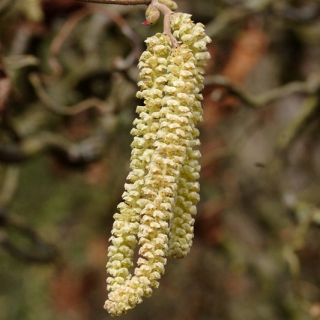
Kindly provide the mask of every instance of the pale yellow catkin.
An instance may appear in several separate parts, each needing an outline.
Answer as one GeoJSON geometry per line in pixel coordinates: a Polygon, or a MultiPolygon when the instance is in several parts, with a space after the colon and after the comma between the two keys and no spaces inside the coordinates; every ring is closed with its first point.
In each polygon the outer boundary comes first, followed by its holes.
{"type": "MultiPolygon", "coordinates": [[[[164,164],[164,160],[155,149],[155,144],[158,140],[158,134],[160,126],[160,112],[162,108],[162,90],[166,82],[165,77],[167,73],[167,58],[171,50],[168,38],[161,33],[147,39],[147,49],[141,56],[139,66],[141,68],[138,97],[144,99],[145,105],[137,107],[138,118],[134,121],[135,127],[131,132],[135,137],[132,146],[131,167],[132,171],[127,178],[133,183],[125,185],[127,190],[123,198],[126,201],[121,204],[120,210],[126,208],[119,214],[114,215],[117,222],[123,215],[127,221],[132,221],[131,214],[137,218],[133,219],[139,223],[134,228],[135,242],[126,243],[124,234],[120,232],[111,238],[112,244],[109,250],[111,263],[107,265],[108,273],[112,275],[108,280],[109,297],[105,305],[110,314],[117,316],[132,308],[142,301],[142,297],[151,295],[153,287],[158,285],[157,281],[164,272],[164,266],[166,262],[165,256],[167,252],[170,212],[168,206],[171,202],[170,190],[162,190],[166,188],[162,183],[164,164]],[[128,257],[132,262],[133,251],[137,244],[137,238],[139,238],[140,254],[133,277],[128,272],[133,263],[123,266],[120,258],[118,242],[123,246],[130,246],[131,251],[128,257]],[[124,268],[125,277],[118,279],[115,275],[120,268],[124,268]]],[[[167,174],[169,178],[170,169],[167,174]]]]}
{"type": "Polygon", "coordinates": [[[144,100],[144,105],[137,107],[138,118],[134,122],[135,126],[130,133],[135,137],[132,143],[131,168],[122,201],[118,207],[120,212],[115,214],[110,247],[108,252],[109,260],[107,265],[109,297],[104,306],[112,316],[119,316],[142,302],[142,298],[150,296],[154,287],[158,287],[168,256],[181,259],[188,253],[192,243],[194,218],[196,211],[196,205],[199,200],[199,185],[198,181],[200,168],[198,161],[200,153],[196,148],[199,144],[199,130],[195,127],[202,119],[201,94],[205,61],[210,57],[205,48],[210,40],[205,34],[203,25],[193,23],[187,14],[178,13],[172,15],[171,28],[179,46],[172,48],[170,38],[163,34],[158,34],[146,40],[147,48],[140,58],[140,79],[137,97],[144,100]],[[136,247],[139,255],[133,275],[130,271],[134,265],[133,258],[136,247]]]}
{"type": "MultiPolygon", "coordinates": [[[[183,258],[189,251],[192,244],[193,234],[194,215],[196,214],[196,205],[200,198],[199,196],[200,186],[197,181],[199,178],[200,166],[198,160],[202,154],[197,150],[192,148],[200,144],[198,137],[199,132],[196,126],[202,119],[202,109],[200,101],[203,99],[200,92],[203,88],[203,81],[204,67],[210,55],[207,51],[207,44],[212,41],[205,33],[204,25],[200,23],[194,24],[190,14],[178,13],[173,15],[171,25],[175,38],[189,50],[189,59],[184,61],[184,71],[180,73],[180,80],[185,83],[184,91],[180,92],[175,96],[181,105],[187,105],[193,116],[190,124],[191,128],[189,138],[190,144],[187,149],[187,155],[181,171],[178,186],[178,193],[173,211],[173,218],[171,224],[169,238],[169,255],[174,258],[183,258]]],[[[178,59],[175,59],[176,66],[182,63],[178,59]]]]}

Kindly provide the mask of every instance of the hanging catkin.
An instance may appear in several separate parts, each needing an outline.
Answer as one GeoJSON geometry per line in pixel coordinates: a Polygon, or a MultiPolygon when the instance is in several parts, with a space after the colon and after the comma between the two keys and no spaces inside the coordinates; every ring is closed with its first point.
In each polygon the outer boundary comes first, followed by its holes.
{"type": "MultiPolygon", "coordinates": [[[[205,34],[203,24],[194,24],[188,14],[176,13],[171,15],[171,28],[178,45],[172,46],[171,38],[164,34],[157,34],[146,40],[147,49],[141,56],[139,64],[140,74],[138,97],[144,100],[144,105],[137,107],[138,118],[134,122],[134,127],[131,132],[133,136],[129,181],[125,186],[123,201],[118,205],[119,213],[115,213],[110,247],[108,252],[109,260],[107,265],[109,297],[104,306],[112,316],[118,316],[133,308],[142,301],[142,297],[152,295],[152,288],[159,286],[159,279],[164,272],[167,256],[182,258],[189,252],[193,237],[193,228],[196,205],[199,200],[199,185],[198,181],[200,168],[198,161],[200,153],[196,148],[199,144],[197,124],[202,120],[201,95],[205,62],[210,56],[205,47],[211,40],[205,34]],[[129,271],[134,265],[133,258],[136,247],[139,255],[133,274],[129,271]]],[[[149,23],[153,23],[153,18],[158,16],[156,11],[149,9],[151,16],[149,23]]]]}

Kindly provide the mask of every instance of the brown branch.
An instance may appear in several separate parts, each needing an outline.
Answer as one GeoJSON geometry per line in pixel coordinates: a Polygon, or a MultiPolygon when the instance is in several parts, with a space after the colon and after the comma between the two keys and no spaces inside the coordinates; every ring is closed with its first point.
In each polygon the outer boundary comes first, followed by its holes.
{"type": "Polygon", "coordinates": [[[67,165],[74,167],[74,166],[85,165],[91,163],[100,159],[105,149],[106,137],[102,134],[89,137],[77,143],[73,143],[69,141],[63,136],[49,132],[42,132],[41,134],[23,139],[23,141],[19,144],[13,142],[4,144],[0,146],[0,162],[5,163],[20,163],[42,152],[51,152],[57,156],[59,160],[63,161],[67,165]]]}
{"type": "Polygon", "coordinates": [[[56,246],[44,240],[38,235],[36,231],[27,225],[19,219],[8,216],[6,210],[0,207],[0,245],[10,254],[14,257],[25,262],[34,263],[57,263],[60,259],[60,255],[56,246]],[[22,237],[28,242],[25,245],[25,241],[21,241],[21,243],[13,242],[10,236],[11,231],[19,232],[22,237]]]}
{"type": "Polygon", "coordinates": [[[62,72],[62,68],[58,59],[58,55],[60,51],[63,44],[69,36],[78,23],[89,14],[95,14],[93,13],[101,14],[105,16],[116,24],[124,35],[124,36],[128,38],[130,42],[132,47],[132,51],[125,60],[116,60],[115,67],[122,70],[128,67],[133,64],[135,60],[138,60],[142,50],[139,37],[137,35],[128,24],[124,18],[120,15],[115,12],[108,10],[104,8],[99,8],[95,6],[89,6],[91,7],[86,7],[75,12],[66,22],[62,27],[52,42],[49,50],[50,54],[49,59],[49,63],[56,76],[59,76],[62,72]]]}
{"type": "Polygon", "coordinates": [[[245,91],[245,90],[238,86],[234,84],[227,78],[223,76],[211,76],[206,78],[204,82],[206,86],[213,86],[222,87],[228,89],[230,93],[238,97],[242,102],[251,107],[256,108],[260,108],[275,101],[288,95],[296,93],[307,94],[313,94],[317,93],[320,89],[320,77],[312,75],[304,82],[292,82],[280,87],[276,88],[264,93],[258,95],[254,95],[245,91]]]}
{"type": "Polygon", "coordinates": [[[34,73],[29,75],[29,79],[39,99],[48,110],[58,115],[71,116],[76,115],[85,111],[92,108],[96,108],[101,114],[106,112],[106,106],[104,102],[97,98],[90,98],[82,101],[77,104],[70,107],[57,107],[41,85],[41,81],[38,75],[34,73]]]}
{"type": "Polygon", "coordinates": [[[87,2],[103,4],[110,4],[127,5],[149,5],[151,2],[151,0],[77,0],[75,1],[87,2]]]}
{"type": "Polygon", "coordinates": [[[307,97],[305,101],[301,107],[298,114],[296,118],[292,120],[284,130],[279,136],[280,137],[277,146],[277,150],[279,155],[283,156],[290,148],[293,144],[303,133],[310,125],[316,119],[318,119],[319,109],[320,104],[319,97],[315,95],[307,97]]]}
{"type": "Polygon", "coordinates": [[[214,18],[211,22],[206,25],[206,32],[209,37],[213,39],[214,38],[218,38],[220,37],[229,30],[230,26],[234,25],[244,20],[250,15],[250,11],[245,9],[239,8],[235,8],[232,6],[231,8],[227,8],[214,18]]]}
{"type": "MultiPolygon", "coordinates": [[[[292,82],[288,84],[258,95],[254,95],[247,92],[238,86],[232,83],[228,78],[221,76],[210,76],[205,79],[205,85],[221,87],[228,89],[230,93],[235,95],[237,97],[246,105],[255,109],[261,108],[279,99],[291,94],[298,94],[308,95],[301,107],[300,111],[296,118],[288,124],[288,125],[280,135],[279,141],[277,143],[276,150],[282,165],[285,158],[284,156],[294,143],[305,131],[315,119],[318,119],[318,115],[320,111],[320,102],[319,98],[320,82],[320,77],[316,75],[311,75],[303,82],[292,82]]],[[[231,153],[226,147],[220,150],[216,150],[209,154],[203,156],[202,165],[205,166],[222,157],[228,156],[231,153]]],[[[281,163],[276,163],[277,168],[281,163]]]]}
{"type": "Polygon", "coordinates": [[[278,3],[273,5],[275,13],[289,20],[290,20],[302,23],[307,22],[314,20],[318,18],[320,14],[320,7],[319,3],[314,2],[314,3],[307,4],[303,6],[296,7],[288,4],[283,4],[285,3],[279,5],[278,3]]]}
{"type": "Polygon", "coordinates": [[[3,183],[2,188],[0,192],[0,208],[3,207],[7,207],[11,201],[13,197],[18,185],[19,169],[18,167],[14,166],[9,166],[3,175],[2,179],[3,183]]]}
{"type": "Polygon", "coordinates": [[[16,1],[14,0],[15,1],[9,0],[5,0],[0,2],[0,16],[1,16],[7,13],[12,6],[14,6],[16,1]]]}
{"type": "Polygon", "coordinates": [[[218,148],[203,154],[200,160],[201,168],[205,168],[207,166],[212,165],[213,162],[226,158],[229,158],[236,154],[244,147],[248,140],[248,136],[253,135],[256,131],[260,129],[260,124],[255,121],[250,123],[243,127],[242,132],[239,133],[234,141],[232,141],[229,145],[218,148]]]}

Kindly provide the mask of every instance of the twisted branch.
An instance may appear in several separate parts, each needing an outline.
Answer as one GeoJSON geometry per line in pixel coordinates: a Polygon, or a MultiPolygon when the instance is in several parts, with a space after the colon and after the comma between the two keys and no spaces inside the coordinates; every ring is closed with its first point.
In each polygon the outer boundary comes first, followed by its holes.
{"type": "Polygon", "coordinates": [[[149,5],[151,2],[151,0],[77,0],[75,1],[87,2],[103,4],[110,4],[127,5],[149,5]]]}
{"type": "Polygon", "coordinates": [[[234,84],[227,78],[223,76],[214,76],[206,77],[204,82],[206,86],[213,86],[222,87],[228,89],[230,93],[234,95],[240,99],[243,103],[250,107],[257,109],[262,107],[288,95],[295,93],[306,94],[313,94],[317,93],[320,89],[320,76],[311,75],[307,80],[303,82],[299,81],[293,82],[258,95],[254,95],[245,91],[245,90],[238,86],[234,84]]]}
{"type": "Polygon", "coordinates": [[[294,120],[290,122],[280,135],[280,137],[277,145],[277,149],[278,153],[282,156],[288,151],[293,144],[303,133],[308,127],[309,129],[310,124],[318,118],[320,101],[319,102],[319,97],[315,95],[311,95],[306,99],[301,107],[297,116],[294,120]]]}
{"type": "Polygon", "coordinates": [[[106,112],[106,106],[104,102],[97,98],[90,98],[82,101],[77,104],[67,108],[65,107],[60,107],[55,104],[50,97],[46,92],[42,86],[40,78],[36,73],[32,73],[29,77],[30,82],[32,85],[39,99],[48,110],[58,115],[71,116],[76,115],[85,111],[92,108],[95,108],[102,114],[106,112]]]}
{"type": "Polygon", "coordinates": [[[97,160],[102,156],[105,144],[105,137],[101,136],[96,136],[90,137],[76,144],[69,141],[64,137],[59,135],[47,132],[44,132],[35,137],[25,138],[20,144],[11,142],[0,146],[0,162],[5,163],[20,163],[44,151],[50,151],[57,155],[64,162],[69,165],[72,166],[82,165],[91,163],[97,160]]]}
{"type": "Polygon", "coordinates": [[[23,222],[15,218],[9,217],[5,209],[0,208],[0,244],[3,248],[5,250],[14,257],[25,262],[34,263],[50,263],[57,262],[60,256],[57,248],[53,245],[47,242],[40,237],[33,229],[28,226],[23,222]],[[20,233],[29,243],[32,246],[27,246],[13,242],[9,235],[13,230],[20,233]]]}

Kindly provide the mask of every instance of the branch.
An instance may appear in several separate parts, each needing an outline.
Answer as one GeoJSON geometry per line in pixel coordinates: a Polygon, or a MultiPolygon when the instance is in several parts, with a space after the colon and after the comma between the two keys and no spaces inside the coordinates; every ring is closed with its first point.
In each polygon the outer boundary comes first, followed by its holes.
{"type": "Polygon", "coordinates": [[[127,5],[149,5],[151,2],[151,0],[77,0],[75,1],[87,2],[103,4],[110,4],[127,5]]]}
{"type": "Polygon", "coordinates": [[[89,137],[78,143],[72,143],[62,136],[48,132],[44,132],[33,137],[25,138],[20,144],[12,142],[4,144],[0,146],[0,162],[5,163],[20,163],[42,152],[51,152],[55,155],[64,163],[69,166],[82,166],[96,161],[101,158],[105,147],[106,139],[102,134],[100,135],[89,137]]]}
{"type": "Polygon", "coordinates": [[[239,98],[242,102],[249,106],[253,108],[260,108],[277,100],[286,96],[294,93],[309,94],[315,94],[320,88],[320,77],[312,75],[304,82],[292,82],[281,87],[273,89],[268,92],[257,95],[250,94],[240,87],[232,83],[228,78],[221,76],[211,76],[206,78],[204,82],[206,86],[214,86],[226,88],[233,94],[239,98]]]}
{"type": "Polygon", "coordinates": [[[3,207],[7,207],[11,201],[16,190],[18,185],[19,172],[19,168],[15,166],[9,166],[3,175],[2,180],[3,183],[2,188],[0,192],[0,208],[3,207]]]}
{"type": "Polygon", "coordinates": [[[226,158],[229,158],[238,153],[244,147],[248,140],[248,136],[253,135],[256,131],[260,129],[260,123],[255,121],[244,126],[235,139],[229,145],[217,148],[203,154],[200,160],[201,168],[205,168],[207,166],[212,165],[213,162],[226,158]]]}
{"type": "Polygon", "coordinates": [[[165,5],[162,4],[157,1],[159,0],[152,0],[152,5],[158,9],[164,16],[164,31],[163,33],[168,36],[170,40],[173,47],[176,48],[178,47],[178,43],[176,39],[172,34],[171,31],[171,14],[173,13],[170,8],[169,8],[165,5]]]}
{"type": "Polygon", "coordinates": [[[39,99],[48,110],[58,115],[71,116],[76,115],[85,111],[91,108],[95,108],[102,114],[106,112],[106,107],[104,102],[97,98],[91,98],[84,100],[77,104],[67,108],[62,108],[55,105],[51,98],[47,94],[42,86],[40,78],[37,74],[33,73],[28,77],[39,99]]]}
{"type": "Polygon", "coordinates": [[[128,24],[122,16],[115,12],[108,10],[104,8],[99,8],[95,6],[89,6],[91,7],[86,7],[75,12],[66,22],[62,27],[59,32],[53,40],[50,46],[49,53],[50,51],[49,59],[49,63],[56,76],[60,75],[62,72],[62,68],[58,59],[58,55],[60,51],[63,44],[69,36],[72,31],[81,20],[90,14],[101,14],[105,16],[117,25],[124,36],[128,38],[132,47],[131,53],[123,60],[123,59],[115,61],[115,69],[123,70],[130,67],[134,62],[138,60],[142,50],[139,37],[128,24]]]}
{"type": "Polygon", "coordinates": [[[320,224],[320,210],[319,206],[311,202],[302,200],[298,198],[295,194],[291,193],[287,193],[284,198],[284,202],[286,206],[290,209],[294,211],[294,221],[298,223],[298,226],[304,225],[308,225],[308,226],[312,224],[319,226],[320,224]]]}
{"type": "Polygon", "coordinates": [[[0,17],[7,13],[12,6],[14,6],[16,1],[15,0],[11,1],[13,0],[5,0],[0,2],[0,17]]]}
{"type": "Polygon", "coordinates": [[[279,136],[280,138],[278,142],[277,149],[278,153],[283,157],[283,154],[287,152],[293,144],[309,126],[312,122],[318,119],[319,108],[320,104],[319,97],[314,95],[308,97],[300,108],[299,113],[295,119],[291,121],[285,129],[279,136]]]}
{"type": "MultiPolygon", "coordinates": [[[[56,247],[42,239],[33,229],[28,226],[23,222],[15,218],[10,217],[6,214],[6,210],[4,208],[0,208],[0,245],[10,254],[14,257],[20,260],[31,263],[47,263],[58,262],[60,256],[58,251],[56,247]],[[21,235],[28,243],[27,245],[17,244],[9,237],[8,233],[10,230],[21,233],[21,235]]],[[[25,240],[20,242],[25,243],[25,240]]]]}
{"type": "Polygon", "coordinates": [[[303,23],[308,22],[314,20],[318,18],[320,14],[320,7],[319,3],[314,2],[306,5],[302,7],[295,7],[291,5],[287,4],[288,5],[280,5],[280,10],[278,10],[275,6],[275,12],[287,19],[290,20],[303,23]]]}
{"type": "Polygon", "coordinates": [[[206,25],[206,32],[209,37],[213,39],[214,38],[218,38],[228,31],[231,25],[232,26],[233,26],[237,23],[244,20],[250,15],[250,11],[244,9],[231,7],[224,10],[218,15],[210,22],[206,25]]]}

